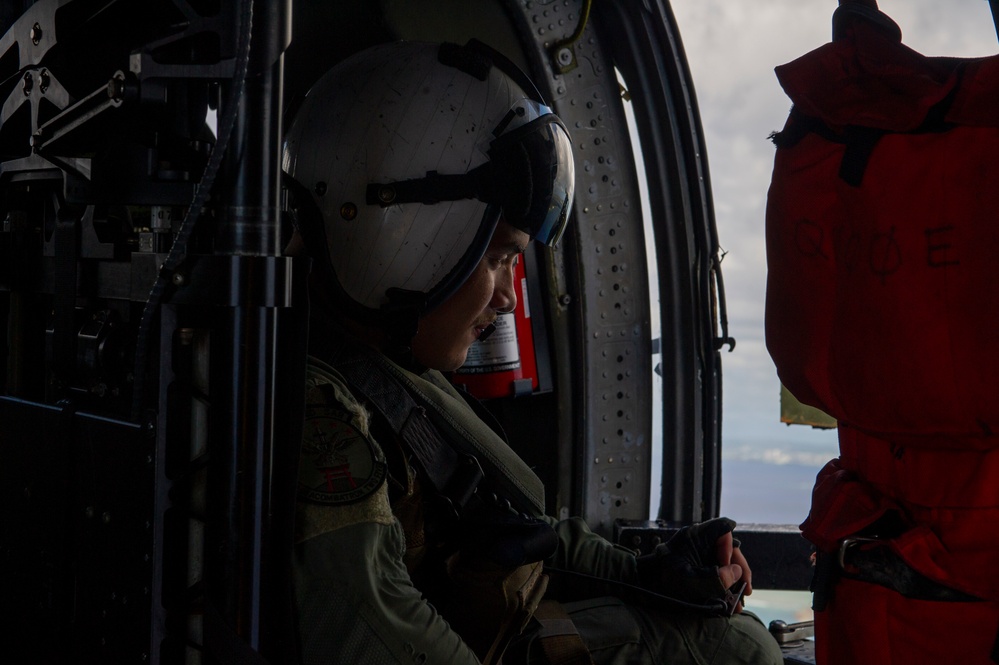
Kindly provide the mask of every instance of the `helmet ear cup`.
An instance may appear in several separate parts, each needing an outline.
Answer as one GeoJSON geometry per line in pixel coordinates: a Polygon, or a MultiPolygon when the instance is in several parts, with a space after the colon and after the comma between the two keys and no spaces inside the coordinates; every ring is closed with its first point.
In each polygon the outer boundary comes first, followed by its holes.
{"type": "Polygon", "coordinates": [[[282,183],[288,193],[289,212],[296,230],[302,237],[307,254],[312,259],[314,272],[322,281],[324,294],[335,306],[348,313],[359,321],[368,322],[377,322],[371,310],[360,305],[343,290],[336,276],[327,248],[326,225],[321,211],[308,188],[290,175],[282,172],[282,183]]]}

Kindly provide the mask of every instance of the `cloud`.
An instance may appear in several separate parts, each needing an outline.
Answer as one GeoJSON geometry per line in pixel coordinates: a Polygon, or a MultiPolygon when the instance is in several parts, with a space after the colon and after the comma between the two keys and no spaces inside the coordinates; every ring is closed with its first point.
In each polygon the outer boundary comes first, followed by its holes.
{"type": "Polygon", "coordinates": [[[733,449],[726,448],[723,453],[724,459],[729,461],[758,462],[782,466],[792,464],[820,468],[835,455],[835,451],[807,451],[774,447],[764,448],[747,445],[743,445],[733,449]]]}

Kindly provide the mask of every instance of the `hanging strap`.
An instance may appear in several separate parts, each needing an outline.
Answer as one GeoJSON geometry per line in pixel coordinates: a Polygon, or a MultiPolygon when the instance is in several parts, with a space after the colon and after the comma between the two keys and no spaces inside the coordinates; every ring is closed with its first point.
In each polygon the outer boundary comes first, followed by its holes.
{"type": "Polygon", "coordinates": [[[839,7],[834,11],[832,20],[833,26],[832,34],[835,41],[845,36],[848,23],[855,18],[863,18],[884,31],[897,41],[901,43],[902,35],[900,27],[889,17],[878,9],[876,0],[839,0],[839,7]]]}
{"type": "Polygon", "coordinates": [[[542,625],[537,635],[548,664],[553,665],[593,665],[594,662],[573,621],[560,602],[550,600],[546,600],[541,602],[533,617],[542,625]]]}
{"type": "Polygon", "coordinates": [[[345,343],[327,357],[351,387],[366,398],[404,442],[417,461],[436,494],[442,499],[452,519],[458,519],[484,475],[476,456],[459,451],[449,445],[428,417],[425,408],[417,404],[409,393],[374,361],[371,353],[358,345],[345,343]]]}

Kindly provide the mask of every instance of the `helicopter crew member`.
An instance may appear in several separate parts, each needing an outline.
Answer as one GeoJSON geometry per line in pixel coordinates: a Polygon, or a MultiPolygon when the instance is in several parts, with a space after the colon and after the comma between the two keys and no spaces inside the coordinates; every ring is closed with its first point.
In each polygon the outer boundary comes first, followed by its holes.
{"type": "Polygon", "coordinates": [[[512,269],[531,239],[553,246],[564,231],[572,204],[574,175],[569,133],[522,73],[484,46],[393,43],[374,47],[345,60],[319,80],[304,101],[287,135],[284,159],[302,246],[315,258],[306,413],[296,522],[295,593],[301,655],[305,663],[534,663],[781,663],[780,650],[760,622],[747,613],[716,617],[728,587],[751,579],[750,569],[731,533],[735,523],[721,518],[688,528],[655,554],[640,558],[592,533],[581,519],[558,521],[545,517],[542,482],[485,420],[481,407],[467,400],[439,373],[460,367],[471,344],[488,331],[494,318],[517,304],[512,269]],[[643,596],[680,598],[669,609],[635,600],[643,596]],[[683,601],[700,609],[677,611],[683,601]]]}

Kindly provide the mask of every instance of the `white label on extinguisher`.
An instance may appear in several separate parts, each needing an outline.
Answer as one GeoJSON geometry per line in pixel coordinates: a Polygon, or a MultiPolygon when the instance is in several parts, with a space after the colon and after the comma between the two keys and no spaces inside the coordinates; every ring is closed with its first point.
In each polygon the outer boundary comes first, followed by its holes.
{"type": "Polygon", "coordinates": [[[519,368],[521,364],[514,317],[514,313],[505,313],[499,315],[495,321],[496,329],[486,340],[474,342],[470,348],[463,366],[457,370],[457,374],[475,374],[500,371],[505,371],[519,368]]]}

